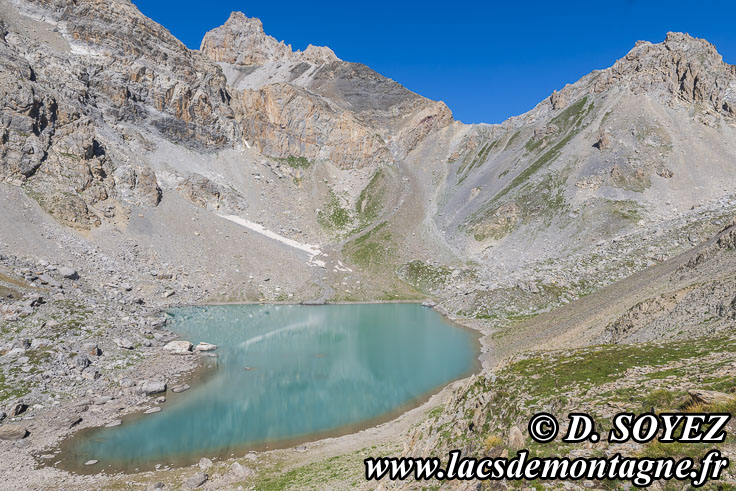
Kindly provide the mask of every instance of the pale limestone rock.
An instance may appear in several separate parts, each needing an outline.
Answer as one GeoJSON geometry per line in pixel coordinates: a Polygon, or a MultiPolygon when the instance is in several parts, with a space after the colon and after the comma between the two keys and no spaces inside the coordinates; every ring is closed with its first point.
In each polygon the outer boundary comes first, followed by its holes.
{"type": "Polygon", "coordinates": [[[186,354],[191,353],[193,346],[192,342],[187,341],[180,340],[176,341],[172,341],[166,344],[163,349],[173,354],[186,354]]]}

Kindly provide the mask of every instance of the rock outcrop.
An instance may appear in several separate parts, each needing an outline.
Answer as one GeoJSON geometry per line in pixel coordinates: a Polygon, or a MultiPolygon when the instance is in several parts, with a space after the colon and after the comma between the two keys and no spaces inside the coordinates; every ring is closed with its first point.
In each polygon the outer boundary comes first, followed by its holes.
{"type": "Polygon", "coordinates": [[[696,103],[711,111],[730,117],[736,116],[736,66],[725,64],[714,46],[705,40],[694,38],[687,34],[670,32],[663,43],[659,44],[640,42],[623,58],[615,63],[611,68],[604,70],[594,82],[593,89],[597,94],[616,86],[623,86],[636,93],[647,91],[671,96],[686,103],[696,103]]]}
{"type": "Polygon", "coordinates": [[[206,33],[201,48],[202,53],[223,66],[234,101],[233,107],[243,127],[243,138],[266,155],[277,158],[299,157],[328,161],[342,168],[360,168],[369,165],[377,166],[404,157],[425,139],[429,133],[447,126],[453,121],[450,111],[443,103],[430,101],[385,78],[363,65],[342,61],[328,48],[309,45],[304,51],[292,51],[291,47],[265,34],[260,21],[235,11],[224,25],[206,33]]]}

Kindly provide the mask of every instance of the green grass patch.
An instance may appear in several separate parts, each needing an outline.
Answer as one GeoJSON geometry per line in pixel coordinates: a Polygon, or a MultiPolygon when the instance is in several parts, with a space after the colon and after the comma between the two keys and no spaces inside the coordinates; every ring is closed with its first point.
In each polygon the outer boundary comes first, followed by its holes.
{"type": "Polygon", "coordinates": [[[361,192],[355,206],[357,215],[360,223],[359,228],[362,228],[376,220],[380,215],[387,190],[386,176],[383,169],[378,169],[366,187],[361,192]]]}
{"type": "Polygon", "coordinates": [[[516,362],[509,369],[515,374],[529,379],[533,385],[536,396],[543,397],[552,395],[557,387],[574,387],[585,388],[610,382],[630,368],[664,365],[672,361],[699,356],[715,352],[736,352],[736,345],[727,338],[718,337],[707,339],[680,341],[660,344],[644,343],[637,345],[604,345],[576,350],[571,355],[561,356],[552,354],[537,356],[516,362]]]}
{"type": "Polygon", "coordinates": [[[390,232],[386,228],[387,222],[382,222],[369,232],[347,243],[343,249],[343,253],[355,264],[365,269],[369,268],[382,269],[389,264],[391,259],[395,254],[395,245],[390,232]]]}
{"type": "Polygon", "coordinates": [[[324,228],[331,231],[344,230],[352,224],[353,220],[348,209],[342,207],[339,197],[330,189],[328,196],[328,200],[324,208],[319,211],[317,218],[319,224],[324,228]]]}
{"type": "Polygon", "coordinates": [[[306,158],[301,156],[299,157],[293,155],[289,155],[289,156],[285,158],[281,158],[275,159],[286,164],[293,168],[307,169],[307,168],[311,167],[313,163],[306,158]]]}
{"type": "Polygon", "coordinates": [[[431,294],[439,288],[444,286],[451,272],[450,268],[443,266],[435,266],[420,260],[414,260],[404,265],[399,269],[399,273],[402,278],[413,287],[422,292],[431,294]]]}

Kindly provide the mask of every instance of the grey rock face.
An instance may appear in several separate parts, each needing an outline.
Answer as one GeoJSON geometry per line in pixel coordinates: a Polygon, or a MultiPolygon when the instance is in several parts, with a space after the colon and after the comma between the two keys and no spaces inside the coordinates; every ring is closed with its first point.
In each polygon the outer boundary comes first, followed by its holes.
{"type": "Polygon", "coordinates": [[[139,206],[156,206],[160,203],[162,196],[162,191],[158,184],[156,175],[150,168],[141,166],[133,167],[125,165],[117,168],[114,174],[115,183],[123,198],[130,203],[139,206]]]}
{"type": "Polygon", "coordinates": [[[274,38],[265,34],[262,23],[259,19],[246,17],[242,12],[232,12],[229,18],[225,24],[208,32],[201,43],[200,51],[214,61],[243,65],[259,65],[289,57],[292,53],[291,47],[279,42],[274,38]]]}

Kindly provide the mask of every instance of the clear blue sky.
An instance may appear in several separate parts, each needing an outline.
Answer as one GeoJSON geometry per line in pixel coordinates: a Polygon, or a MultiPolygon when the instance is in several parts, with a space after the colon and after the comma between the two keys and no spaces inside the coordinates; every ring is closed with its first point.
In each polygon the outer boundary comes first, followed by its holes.
{"type": "Polygon", "coordinates": [[[482,122],[495,123],[529,110],[549,94],[595,69],[606,68],[629,51],[639,39],[661,42],[667,31],[683,31],[713,42],[726,61],[736,65],[736,1],[700,2],[684,1],[522,2],[423,2],[409,3],[398,1],[342,2],[210,0],[206,2],[185,0],[133,0],[143,13],[160,23],[191,48],[198,48],[205,32],[224,23],[233,9],[260,18],[267,33],[297,49],[303,49],[309,44],[330,46],[343,60],[363,63],[426,97],[445,101],[458,119],[468,123],[482,122]]]}

